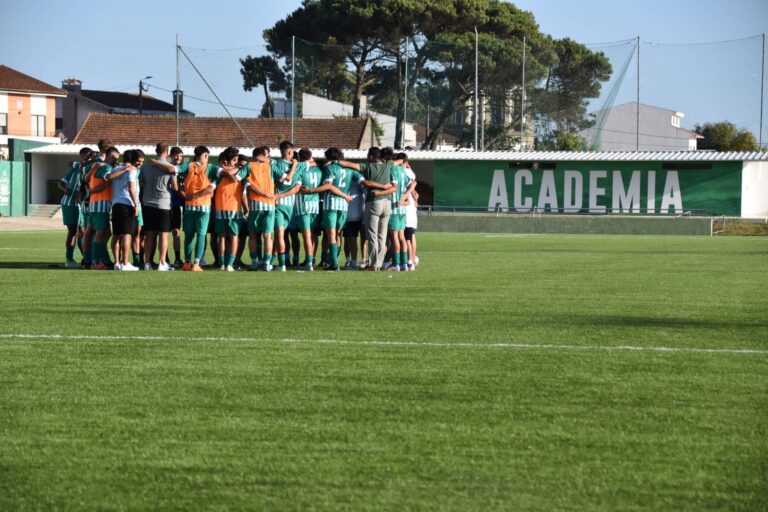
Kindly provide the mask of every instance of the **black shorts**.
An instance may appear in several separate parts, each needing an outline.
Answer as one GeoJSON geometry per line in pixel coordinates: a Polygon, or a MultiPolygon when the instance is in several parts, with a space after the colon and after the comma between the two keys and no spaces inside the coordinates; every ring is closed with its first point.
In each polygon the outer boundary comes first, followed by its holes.
{"type": "Polygon", "coordinates": [[[361,232],[362,224],[362,220],[357,220],[355,221],[347,221],[343,228],[343,237],[357,237],[361,232]]]}
{"type": "Polygon", "coordinates": [[[416,233],[417,229],[415,228],[406,227],[404,231],[404,236],[407,241],[411,241],[412,240],[412,236],[416,233]]]}
{"type": "Polygon", "coordinates": [[[143,212],[144,230],[148,232],[155,232],[166,233],[171,231],[171,210],[164,210],[148,206],[144,206],[142,212],[143,212]]]}
{"type": "Polygon", "coordinates": [[[114,235],[133,235],[136,228],[136,218],[134,215],[134,208],[131,206],[123,204],[115,204],[112,208],[112,230],[114,235]]]}
{"type": "Polygon", "coordinates": [[[182,208],[179,204],[178,206],[172,206],[170,211],[171,215],[171,229],[181,229],[182,219],[182,208]]]}

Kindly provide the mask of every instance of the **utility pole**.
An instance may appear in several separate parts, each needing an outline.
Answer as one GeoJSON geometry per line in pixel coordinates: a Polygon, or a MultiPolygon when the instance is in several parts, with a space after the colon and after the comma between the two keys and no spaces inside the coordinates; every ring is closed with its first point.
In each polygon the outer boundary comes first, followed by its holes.
{"type": "Polygon", "coordinates": [[[637,80],[636,113],[636,151],[640,152],[639,151],[640,123],[640,36],[637,36],[637,80]]]}
{"type": "Polygon", "coordinates": [[[295,115],[295,47],[295,36],[292,36],[291,51],[291,141],[295,143],[295,121],[294,123],[295,115]]]}
{"type": "Polygon", "coordinates": [[[760,118],[759,141],[759,150],[763,150],[763,121],[764,99],[765,68],[765,46],[766,36],[764,32],[762,35],[762,48],[761,71],[761,83],[760,106],[760,118]]]}
{"type": "Polygon", "coordinates": [[[405,134],[407,114],[407,106],[408,84],[408,39],[406,36],[405,43],[405,61],[404,84],[404,96],[403,121],[401,135],[400,147],[405,149],[405,134]]]}
{"type": "Polygon", "coordinates": [[[523,150],[525,149],[525,133],[524,129],[525,117],[525,102],[526,98],[525,93],[525,78],[526,56],[526,37],[524,34],[522,44],[523,44],[522,65],[521,99],[521,109],[520,132],[520,149],[523,150]]]}
{"type": "Polygon", "coordinates": [[[476,25],[474,28],[475,34],[475,75],[474,108],[474,150],[478,152],[478,108],[479,94],[478,71],[479,41],[479,37],[476,25]]]}
{"type": "Polygon", "coordinates": [[[179,43],[179,37],[177,32],[176,37],[176,89],[174,93],[175,97],[176,115],[176,146],[179,146],[180,132],[180,66],[179,43]]]}

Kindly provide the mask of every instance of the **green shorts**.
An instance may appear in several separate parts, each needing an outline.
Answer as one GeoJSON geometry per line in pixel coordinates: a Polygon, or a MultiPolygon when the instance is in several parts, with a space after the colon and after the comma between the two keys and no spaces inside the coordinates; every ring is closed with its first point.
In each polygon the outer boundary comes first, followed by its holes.
{"type": "Polygon", "coordinates": [[[204,235],[207,233],[208,229],[210,215],[210,211],[184,211],[183,218],[183,229],[186,234],[198,233],[204,235]]]}
{"type": "Polygon", "coordinates": [[[79,220],[80,213],[80,208],[77,206],[61,206],[63,221],[63,225],[77,225],[79,220]]]}
{"type": "Polygon", "coordinates": [[[109,229],[110,219],[110,214],[101,212],[91,212],[88,217],[88,223],[93,226],[94,231],[105,231],[109,229]]]}
{"type": "Polygon", "coordinates": [[[347,211],[331,210],[324,209],[322,213],[322,229],[342,229],[346,221],[347,211]]]}
{"type": "Polygon", "coordinates": [[[287,228],[290,222],[291,216],[292,216],[293,208],[285,205],[277,205],[275,209],[275,228],[287,228]]]}
{"type": "Polygon", "coordinates": [[[390,217],[388,227],[389,231],[401,231],[405,229],[406,221],[406,214],[392,214],[390,217]]]}
{"type": "Polygon", "coordinates": [[[296,225],[298,230],[314,229],[319,228],[321,219],[320,215],[316,214],[297,214],[296,217],[296,225]]]}
{"type": "Polygon", "coordinates": [[[255,211],[251,210],[248,216],[247,223],[247,228],[249,232],[272,233],[275,227],[275,210],[255,211]]]}
{"type": "Polygon", "coordinates": [[[240,231],[240,227],[241,219],[215,219],[216,234],[221,235],[225,234],[228,232],[235,236],[239,236],[240,231]]]}

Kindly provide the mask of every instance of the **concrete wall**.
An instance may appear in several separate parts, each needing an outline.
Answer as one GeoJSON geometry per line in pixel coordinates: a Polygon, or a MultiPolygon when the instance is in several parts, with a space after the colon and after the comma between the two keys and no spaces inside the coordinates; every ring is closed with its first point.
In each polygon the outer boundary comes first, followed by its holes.
{"type": "Polygon", "coordinates": [[[61,155],[31,154],[32,158],[31,167],[32,171],[31,176],[31,191],[30,204],[43,204],[47,203],[47,182],[50,180],[58,180],[68,172],[69,163],[77,159],[77,155],[61,155]]]}
{"type": "Polygon", "coordinates": [[[621,234],[644,235],[710,235],[710,220],[706,218],[637,218],[618,216],[603,217],[593,216],[542,216],[538,217],[511,215],[496,216],[488,215],[459,215],[455,216],[432,214],[434,215],[420,215],[418,220],[419,232],[462,232],[485,233],[528,234],[556,233],[561,234],[621,234]]]}
{"type": "Polygon", "coordinates": [[[749,218],[752,217],[768,217],[768,162],[745,162],[742,174],[742,206],[741,216],[749,218]]]}

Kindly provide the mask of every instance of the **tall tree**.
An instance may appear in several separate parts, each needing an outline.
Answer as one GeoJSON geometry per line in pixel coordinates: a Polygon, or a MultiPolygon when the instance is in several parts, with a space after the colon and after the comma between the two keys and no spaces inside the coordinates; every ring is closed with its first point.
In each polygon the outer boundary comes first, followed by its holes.
{"type": "Polygon", "coordinates": [[[726,121],[711,123],[706,123],[702,125],[696,125],[694,131],[705,137],[698,144],[698,149],[721,151],[755,151],[759,150],[757,141],[754,136],[749,130],[737,128],[733,123],[726,121]]]}
{"type": "Polygon", "coordinates": [[[242,59],[240,59],[241,67],[240,71],[243,78],[243,86],[244,90],[249,92],[258,87],[263,87],[265,98],[265,102],[261,112],[263,117],[274,117],[273,103],[268,92],[284,91],[286,87],[286,80],[284,74],[276,60],[270,56],[253,57],[249,55],[242,59]]]}

